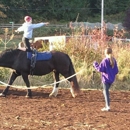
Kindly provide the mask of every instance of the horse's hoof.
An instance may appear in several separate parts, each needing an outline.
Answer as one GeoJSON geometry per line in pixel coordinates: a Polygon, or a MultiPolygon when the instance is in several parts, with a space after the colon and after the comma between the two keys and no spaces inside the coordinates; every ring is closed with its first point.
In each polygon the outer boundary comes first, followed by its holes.
{"type": "Polygon", "coordinates": [[[0,97],[6,97],[6,95],[2,93],[0,93],[0,97]]]}
{"type": "Polygon", "coordinates": [[[32,96],[25,95],[27,96],[24,97],[28,98],[32,98],[32,96]]]}
{"type": "Polygon", "coordinates": [[[71,94],[74,99],[76,96],[76,95],[72,89],[70,89],[71,94]]]}
{"type": "Polygon", "coordinates": [[[79,95],[76,93],[71,95],[73,96],[71,97],[75,98],[79,95]]]}
{"type": "Polygon", "coordinates": [[[72,94],[72,96],[74,99],[77,95],[76,94],[72,94]]]}
{"type": "Polygon", "coordinates": [[[48,96],[51,97],[55,97],[58,96],[52,93],[48,96]]]}
{"type": "Polygon", "coordinates": [[[78,96],[78,92],[73,92],[75,91],[71,90],[71,94],[73,98],[77,97],[78,96]]]}

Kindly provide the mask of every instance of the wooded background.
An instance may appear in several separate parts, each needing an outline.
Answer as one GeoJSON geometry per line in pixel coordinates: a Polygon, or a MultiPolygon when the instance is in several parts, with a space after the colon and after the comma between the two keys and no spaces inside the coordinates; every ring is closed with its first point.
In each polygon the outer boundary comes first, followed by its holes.
{"type": "MultiPolygon", "coordinates": [[[[34,22],[39,21],[53,21],[53,23],[58,21],[59,22],[77,21],[80,22],[82,21],[87,22],[100,22],[101,16],[101,0],[71,0],[73,1],[67,0],[62,1],[60,0],[12,0],[1,0],[0,3],[0,13],[1,23],[7,23],[10,21],[12,21],[16,23],[22,23],[23,21],[23,17],[26,15],[30,15],[33,19],[34,22]]],[[[129,8],[130,2],[130,0],[122,0],[124,1],[118,0],[104,0],[104,16],[105,22],[110,22],[114,23],[115,22],[122,22],[126,12],[129,8]]]]}

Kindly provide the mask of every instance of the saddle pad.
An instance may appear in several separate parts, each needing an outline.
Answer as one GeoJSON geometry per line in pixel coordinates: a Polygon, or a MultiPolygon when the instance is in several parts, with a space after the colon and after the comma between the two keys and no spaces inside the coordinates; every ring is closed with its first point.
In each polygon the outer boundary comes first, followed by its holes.
{"type": "MultiPolygon", "coordinates": [[[[49,52],[36,52],[36,60],[48,60],[52,58],[52,54],[49,52]]],[[[32,54],[32,52],[27,52],[27,58],[31,60],[32,54]]]]}

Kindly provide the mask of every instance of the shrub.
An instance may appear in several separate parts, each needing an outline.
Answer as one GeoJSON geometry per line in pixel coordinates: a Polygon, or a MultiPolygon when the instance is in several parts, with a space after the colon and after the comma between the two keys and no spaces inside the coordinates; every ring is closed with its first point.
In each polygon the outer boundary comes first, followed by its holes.
{"type": "Polygon", "coordinates": [[[10,74],[10,70],[6,68],[2,68],[1,66],[0,71],[0,80],[4,82],[5,81],[7,81],[9,77],[8,77],[10,74]]]}

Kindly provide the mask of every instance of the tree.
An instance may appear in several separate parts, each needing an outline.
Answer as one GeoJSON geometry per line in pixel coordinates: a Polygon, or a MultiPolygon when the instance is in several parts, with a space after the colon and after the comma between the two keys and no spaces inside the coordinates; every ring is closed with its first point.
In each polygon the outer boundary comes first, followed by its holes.
{"type": "Polygon", "coordinates": [[[8,21],[10,21],[18,22],[22,19],[23,21],[24,16],[29,15],[31,15],[34,19],[36,15],[37,18],[42,18],[44,17],[45,9],[44,11],[46,1],[44,0],[18,0],[20,1],[14,0],[1,0],[1,2],[4,6],[5,9],[7,9],[3,12],[7,15],[8,19],[8,21]]]}
{"type": "Polygon", "coordinates": [[[123,26],[124,26],[126,30],[130,32],[130,10],[129,8],[126,12],[126,15],[123,22],[123,26]]]}
{"type": "Polygon", "coordinates": [[[87,20],[88,15],[90,14],[89,11],[90,13],[89,6],[89,2],[88,2],[84,0],[82,2],[78,0],[72,0],[74,1],[66,0],[63,1],[59,0],[50,0],[50,2],[48,2],[48,14],[49,14],[48,16],[54,19],[60,20],[71,21],[75,21],[77,17],[78,13],[79,14],[79,18],[78,21],[83,21],[87,20]]]}
{"type": "Polygon", "coordinates": [[[0,4],[0,18],[2,19],[7,17],[7,16],[4,12],[4,10],[6,10],[4,5],[2,4],[0,4]]]}
{"type": "MultiPolygon", "coordinates": [[[[0,3],[0,17],[4,19],[5,17],[5,22],[9,22],[12,21],[16,23],[21,22],[23,22],[23,17],[26,15],[30,15],[33,17],[33,21],[44,21],[48,20],[65,21],[73,21],[78,20],[78,22],[85,21],[93,20],[95,17],[95,21],[99,20],[101,13],[101,0],[82,0],[82,3],[81,0],[63,0],[65,1],[57,0],[12,0],[1,0],[0,3]]],[[[122,18],[122,15],[124,12],[129,6],[130,0],[126,0],[120,1],[122,0],[104,0],[104,14],[108,17],[112,15],[114,18],[115,20],[115,16],[119,17],[120,19],[119,18],[120,22],[122,18]]],[[[109,23],[112,18],[109,19],[109,23]]]]}

